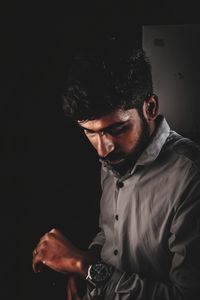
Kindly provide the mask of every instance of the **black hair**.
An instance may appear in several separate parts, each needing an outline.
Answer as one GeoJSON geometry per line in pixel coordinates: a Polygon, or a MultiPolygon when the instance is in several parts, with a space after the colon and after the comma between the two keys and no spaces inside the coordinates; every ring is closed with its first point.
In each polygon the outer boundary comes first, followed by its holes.
{"type": "Polygon", "coordinates": [[[142,48],[129,49],[120,45],[120,46],[113,42],[108,45],[101,45],[82,51],[77,55],[74,58],[68,71],[67,81],[65,83],[62,95],[63,103],[63,110],[65,114],[75,120],[85,121],[99,118],[119,108],[126,110],[133,108],[141,108],[144,101],[148,99],[153,93],[153,86],[152,81],[151,66],[142,48]]]}

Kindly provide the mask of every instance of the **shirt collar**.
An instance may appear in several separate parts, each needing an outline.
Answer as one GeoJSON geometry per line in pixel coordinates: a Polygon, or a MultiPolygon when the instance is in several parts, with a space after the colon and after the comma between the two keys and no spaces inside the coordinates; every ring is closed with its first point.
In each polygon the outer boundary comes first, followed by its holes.
{"type": "Polygon", "coordinates": [[[156,159],[160,152],[170,133],[170,128],[166,120],[163,116],[159,115],[158,118],[158,126],[153,137],[151,141],[147,147],[143,152],[136,162],[136,165],[146,165],[150,163],[156,159]]]}

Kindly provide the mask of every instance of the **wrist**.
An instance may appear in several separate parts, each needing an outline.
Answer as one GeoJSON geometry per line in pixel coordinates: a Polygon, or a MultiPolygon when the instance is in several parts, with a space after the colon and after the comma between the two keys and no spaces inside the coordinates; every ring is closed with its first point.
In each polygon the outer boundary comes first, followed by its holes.
{"type": "Polygon", "coordinates": [[[86,279],[88,272],[89,267],[92,263],[93,264],[98,261],[98,257],[92,252],[90,250],[88,251],[83,253],[83,255],[78,259],[76,264],[77,266],[78,274],[82,276],[85,280],[86,279]]]}

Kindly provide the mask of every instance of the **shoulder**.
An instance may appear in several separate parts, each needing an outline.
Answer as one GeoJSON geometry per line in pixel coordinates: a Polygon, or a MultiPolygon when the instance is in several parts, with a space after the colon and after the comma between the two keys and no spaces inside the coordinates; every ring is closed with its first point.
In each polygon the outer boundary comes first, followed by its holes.
{"type": "Polygon", "coordinates": [[[183,160],[194,168],[198,171],[200,172],[200,145],[199,145],[190,139],[182,136],[178,134],[174,131],[171,131],[166,143],[167,148],[171,150],[176,155],[178,159],[183,160]]]}

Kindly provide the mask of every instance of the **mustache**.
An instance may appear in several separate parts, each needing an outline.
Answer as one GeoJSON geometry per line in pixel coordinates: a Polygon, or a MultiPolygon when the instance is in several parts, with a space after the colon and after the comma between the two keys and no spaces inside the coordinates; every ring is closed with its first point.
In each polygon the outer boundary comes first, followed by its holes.
{"type": "Polygon", "coordinates": [[[127,155],[125,153],[119,152],[113,152],[109,154],[105,157],[101,157],[101,160],[105,162],[114,162],[121,159],[125,158],[127,155]]]}

